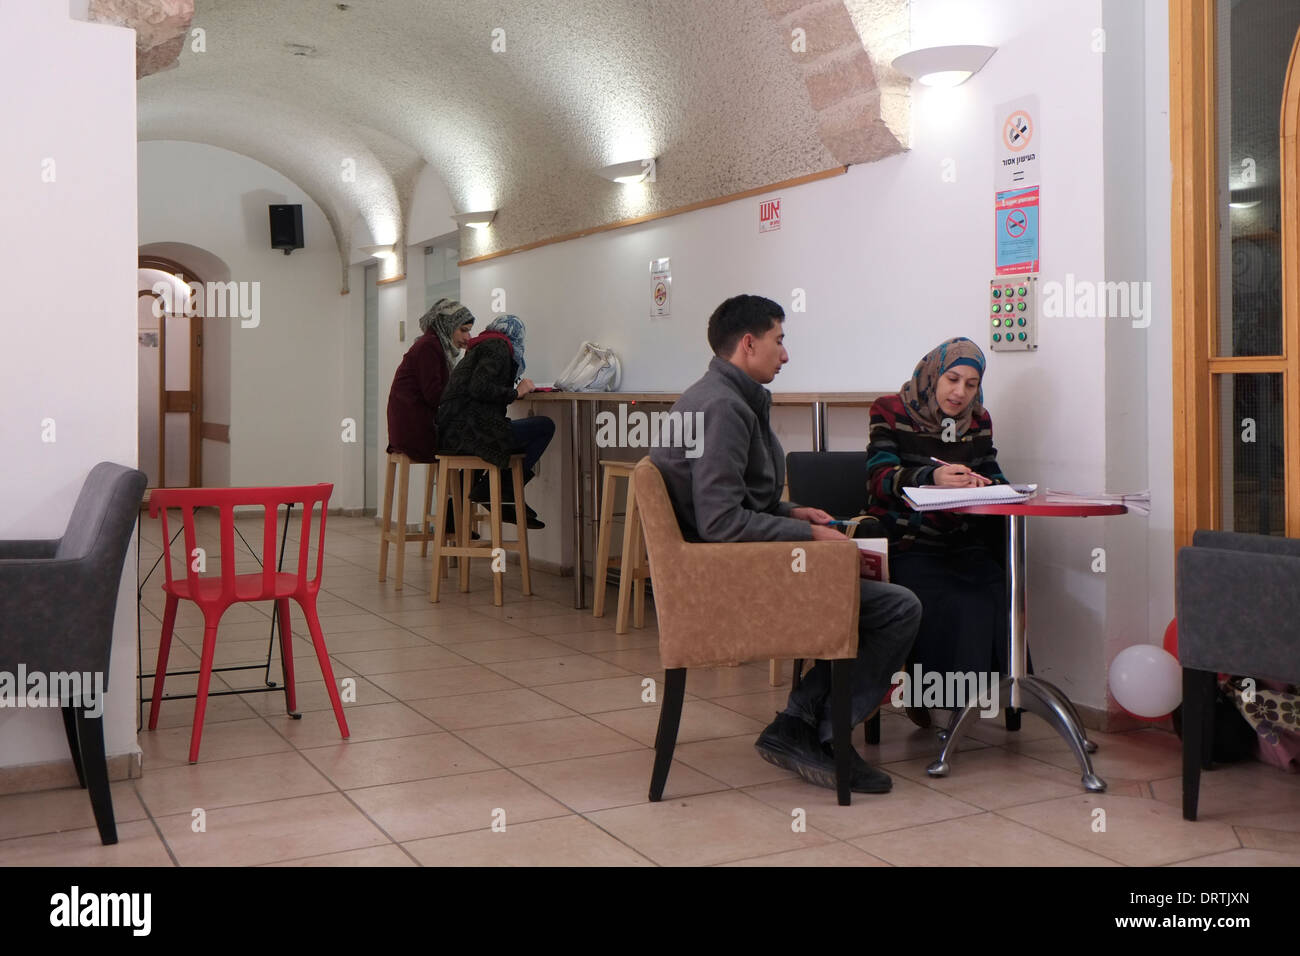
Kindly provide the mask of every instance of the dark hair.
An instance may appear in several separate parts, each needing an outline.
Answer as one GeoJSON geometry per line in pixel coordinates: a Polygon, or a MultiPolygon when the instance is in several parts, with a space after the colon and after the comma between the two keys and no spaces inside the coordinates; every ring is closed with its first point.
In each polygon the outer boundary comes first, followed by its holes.
{"type": "Polygon", "coordinates": [[[715,354],[721,357],[730,357],[740,340],[745,334],[764,335],[779,321],[783,321],[785,316],[782,307],[774,301],[760,296],[747,294],[729,298],[716,308],[708,321],[707,340],[715,354]]]}

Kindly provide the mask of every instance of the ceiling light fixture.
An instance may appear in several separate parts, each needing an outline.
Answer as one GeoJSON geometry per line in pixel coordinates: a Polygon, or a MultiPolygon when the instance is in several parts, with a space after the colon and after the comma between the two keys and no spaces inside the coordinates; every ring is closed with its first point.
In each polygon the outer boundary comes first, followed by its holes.
{"type": "Polygon", "coordinates": [[[892,68],[924,85],[944,87],[958,86],[981,69],[996,50],[995,46],[956,45],[931,47],[911,51],[892,60],[892,68]]]}
{"type": "Polygon", "coordinates": [[[652,157],[609,165],[599,170],[599,175],[611,181],[622,184],[633,184],[645,181],[655,167],[656,159],[652,157]]]}
{"type": "Polygon", "coordinates": [[[451,218],[460,226],[468,226],[472,228],[481,229],[488,227],[493,221],[497,213],[497,209],[484,211],[453,214],[451,218]]]}

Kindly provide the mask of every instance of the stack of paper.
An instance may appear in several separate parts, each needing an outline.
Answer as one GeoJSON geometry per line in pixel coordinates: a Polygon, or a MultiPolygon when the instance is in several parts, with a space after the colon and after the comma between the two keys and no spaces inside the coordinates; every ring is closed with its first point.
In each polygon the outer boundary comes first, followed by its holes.
{"type": "Polygon", "coordinates": [[[903,488],[904,498],[913,509],[919,511],[945,510],[981,504],[1018,502],[1026,500],[1034,495],[1037,485],[995,485],[973,488],[948,488],[933,486],[903,488]]]}
{"type": "Polygon", "coordinates": [[[1074,504],[1078,505],[1093,504],[1103,505],[1114,504],[1124,504],[1130,512],[1142,515],[1150,515],[1150,490],[1133,493],[1104,493],[1082,494],[1056,490],[1048,488],[1046,492],[1046,500],[1051,503],[1074,504]]]}

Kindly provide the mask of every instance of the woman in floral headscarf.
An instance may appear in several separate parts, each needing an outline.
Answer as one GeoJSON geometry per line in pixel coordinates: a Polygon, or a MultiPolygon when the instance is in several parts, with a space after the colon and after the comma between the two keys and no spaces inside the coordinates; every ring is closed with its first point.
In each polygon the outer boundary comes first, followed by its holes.
{"type": "MultiPolygon", "coordinates": [[[[525,367],[525,326],[516,315],[497,316],[479,336],[469,339],[465,356],[450,378],[438,413],[440,450],[445,453],[475,455],[505,470],[512,454],[523,453],[525,483],[533,477],[532,469],[553,437],[555,426],[550,418],[543,416],[511,420],[506,413],[509,404],[533,391],[534,382],[522,377],[525,367]]],[[[503,521],[516,524],[513,501],[513,484],[508,470],[502,476],[503,503],[503,521]]],[[[470,500],[485,502],[488,498],[488,483],[485,475],[471,488],[470,500]]],[[[526,526],[533,529],[545,527],[529,506],[526,526]]]]}
{"type": "MultiPolygon", "coordinates": [[[[890,581],[910,588],[923,603],[923,620],[906,669],[919,663],[925,672],[1007,672],[1005,574],[1000,556],[1002,520],[950,512],[917,512],[902,497],[904,487],[932,485],[955,488],[1007,483],[997,463],[990,418],[983,405],[984,354],[970,338],[952,338],[926,354],[897,394],[881,398],[871,406],[867,472],[870,514],[879,519],[890,542],[890,581]]],[[[909,717],[924,727],[930,722],[927,711],[909,708],[909,717]]]]}
{"type": "Polygon", "coordinates": [[[445,387],[461,350],[469,339],[475,318],[469,310],[458,302],[443,298],[418,320],[422,334],[405,354],[395,374],[388,401],[387,412],[389,443],[386,451],[406,453],[414,462],[433,462],[437,447],[437,411],[445,387]]]}

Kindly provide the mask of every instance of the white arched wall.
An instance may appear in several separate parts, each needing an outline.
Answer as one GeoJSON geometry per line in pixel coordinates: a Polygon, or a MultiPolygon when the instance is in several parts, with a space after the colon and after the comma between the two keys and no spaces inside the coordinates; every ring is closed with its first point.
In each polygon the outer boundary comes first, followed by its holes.
{"type": "Polygon", "coordinates": [[[268,166],[229,150],[188,142],[150,141],[139,144],[139,238],[142,250],[159,248],[158,243],[181,244],[207,251],[228,267],[228,281],[247,284],[250,304],[256,289],[257,316],[207,319],[209,342],[216,349],[223,335],[229,340],[229,485],[335,483],[331,507],[360,507],[362,448],[359,423],[355,442],[344,442],[344,419],[362,420],[359,385],[353,390],[344,375],[348,326],[347,296],[341,296],[339,251],[325,214],[301,188],[268,166]],[[305,247],[287,256],[270,248],[267,206],[273,203],[302,204],[305,247]]]}

